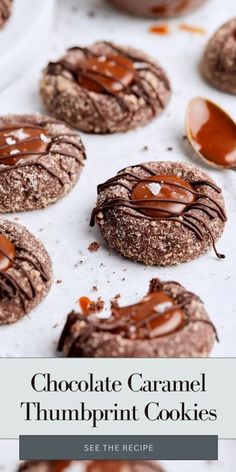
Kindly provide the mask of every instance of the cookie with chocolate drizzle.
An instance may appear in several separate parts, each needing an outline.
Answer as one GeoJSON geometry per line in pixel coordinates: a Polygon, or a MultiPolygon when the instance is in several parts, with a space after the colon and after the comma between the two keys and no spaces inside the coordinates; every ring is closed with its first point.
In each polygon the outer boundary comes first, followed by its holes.
{"type": "Polygon", "coordinates": [[[50,289],[52,281],[52,266],[50,258],[42,243],[29,233],[26,228],[18,224],[5,220],[0,220],[0,324],[9,324],[17,321],[26,315],[44,299],[50,289]]]}
{"type": "Polygon", "coordinates": [[[85,156],[85,150],[78,133],[63,123],[44,116],[36,115],[8,115],[0,118],[0,213],[33,210],[45,207],[57,201],[70,191],[77,181],[84,165],[85,156]]]}
{"type": "Polygon", "coordinates": [[[236,94],[236,16],[219,28],[208,43],[201,62],[200,66],[203,77],[214,87],[228,93],[236,94]]]}
{"type": "Polygon", "coordinates": [[[111,316],[107,319],[100,319],[94,315],[87,316],[73,312],[69,314],[58,345],[58,350],[63,352],[67,357],[204,357],[208,356],[216,339],[218,340],[216,329],[210,320],[202,302],[199,298],[176,282],[162,282],[158,279],[153,279],[150,283],[149,292],[139,303],[126,307],[120,307],[117,301],[111,303],[111,316]]]}
{"type": "Polygon", "coordinates": [[[217,256],[221,259],[225,256],[218,253],[215,243],[223,233],[226,217],[222,192],[212,179],[196,167],[185,163],[169,162],[150,162],[129,167],[120,171],[117,175],[98,186],[98,195],[97,204],[92,213],[90,225],[93,226],[97,222],[103,237],[110,247],[126,257],[149,265],[166,266],[193,260],[213,247],[217,256]]]}
{"type": "Polygon", "coordinates": [[[89,461],[67,461],[29,461],[22,463],[19,467],[18,472],[74,472],[78,469],[78,472],[163,472],[162,468],[157,462],[145,461],[89,461]]]}
{"type": "Polygon", "coordinates": [[[0,0],[0,29],[4,26],[6,22],[9,18],[11,14],[12,8],[13,0],[0,0]]]}
{"type": "Polygon", "coordinates": [[[41,96],[48,111],[55,116],[86,132],[95,133],[105,133],[124,132],[133,128],[144,125],[154,117],[159,115],[166,107],[170,97],[171,91],[170,84],[166,74],[159,64],[144,53],[129,47],[123,47],[104,41],[93,44],[88,47],[74,47],[67,50],[66,55],[58,61],[49,63],[44,72],[40,87],[41,96]]]}

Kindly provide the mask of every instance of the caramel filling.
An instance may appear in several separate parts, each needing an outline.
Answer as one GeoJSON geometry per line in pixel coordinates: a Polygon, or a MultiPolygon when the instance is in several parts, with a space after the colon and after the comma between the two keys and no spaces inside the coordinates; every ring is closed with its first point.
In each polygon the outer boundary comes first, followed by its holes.
{"type": "Polygon", "coordinates": [[[116,308],[112,310],[119,320],[121,318],[127,321],[129,337],[136,338],[142,339],[145,338],[153,338],[166,335],[170,333],[174,332],[182,327],[184,323],[184,311],[175,303],[174,299],[165,293],[160,291],[161,292],[155,292],[147,296],[140,302],[134,305],[122,308],[116,308]]]}
{"type": "Polygon", "coordinates": [[[188,129],[189,137],[196,151],[202,155],[207,160],[223,167],[236,167],[236,125],[234,122],[226,113],[211,102],[202,98],[196,98],[190,103],[188,111],[188,129]]]}
{"type": "Polygon", "coordinates": [[[2,235],[0,235],[0,271],[4,272],[5,271],[6,271],[11,267],[14,260],[16,256],[16,252],[15,247],[11,241],[9,239],[2,235]]]}
{"type": "Polygon", "coordinates": [[[121,55],[111,55],[108,56],[102,55],[98,57],[93,56],[85,58],[83,62],[79,64],[78,79],[80,85],[90,90],[98,93],[103,92],[114,94],[121,92],[133,82],[136,72],[132,61],[121,55]]]}
{"type": "Polygon", "coordinates": [[[43,129],[35,127],[21,127],[23,128],[11,127],[10,124],[8,128],[0,129],[0,164],[9,165],[15,165],[20,159],[30,157],[31,153],[33,154],[38,153],[40,154],[46,152],[50,139],[46,131],[43,129]]]}
{"type": "Polygon", "coordinates": [[[132,201],[139,202],[139,207],[142,207],[142,213],[153,218],[166,218],[183,212],[195,199],[193,192],[193,188],[189,183],[184,180],[174,176],[158,175],[143,180],[134,186],[131,197],[132,201]]]}

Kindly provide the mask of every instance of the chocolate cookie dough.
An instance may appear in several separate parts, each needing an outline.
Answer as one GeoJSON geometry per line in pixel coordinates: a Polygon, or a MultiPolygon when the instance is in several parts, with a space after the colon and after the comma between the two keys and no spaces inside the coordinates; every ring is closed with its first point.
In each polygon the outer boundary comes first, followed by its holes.
{"type": "Polygon", "coordinates": [[[12,7],[13,0],[0,0],[0,29],[3,27],[10,16],[11,15],[12,7]]]}
{"type": "Polygon", "coordinates": [[[164,472],[160,465],[156,462],[146,461],[92,461],[88,462],[78,461],[28,461],[20,465],[18,472],[66,472],[75,471],[78,464],[78,472],[164,472]]]}
{"type": "Polygon", "coordinates": [[[100,319],[94,315],[88,316],[73,312],[69,314],[67,321],[60,339],[58,349],[68,357],[204,357],[209,355],[217,335],[215,328],[209,319],[202,302],[196,295],[187,291],[179,284],[175,282],[162,282],[158,279],[153,279],[150,283],[149,291],[142,301],[134,305],[126,307],[120,307],[117,302],[111,305],[111,316],[107,319],[100,319]]]}
{"type": "Polygon", "coordinates": [[[40,242],[22,226],[6,220],[0,220],[0,324],[7,324],[14,323],[27,314],[43,300],[47,294],[50,288],[52,280],[52,267],[50,258],[41,242],[40,242]]]}
{"type": "Polygon", "coordinates": [[[36,115],[8,115],[0,118],[0,213],[33,210],[45,207],[57,201],[72,189],[79,177],[86,157],[84,147],[78,134],[63,123],[44,116],[36,115]]]}
{"type": "Polygon", "coordinates": [[[156,62],[143,52],[129,47],[123,47],[105,41],[94,44],[88,47],[74,47],[69,49],[64,57],[57,61],[49,63],[44,72],[40,87],[41,95],[47,110],[53,115],[86,132],[95,133],[105,133],[124,132],[135,127],[144,125],[154,117],[159,115],[166,108],[171,93],[170,84],[165,72],[156,62]]]}
{"type": "Polygon", "coordinates": [[[236,18],[233,18],[218,29],[218,30],[210,40],[205,51],[200,67],[204,78],[214,87],[228,93],[236,94],[236,18]]]}
{"type": "Polygon", "coordinates": [[[116,176],[98,186],[98,200],[91,217],[91,226],[97,223],[104,238],[109,246],[128,258],[150,265],[166,266],[193,260],[205,252],[213,246],[218,257],[223,258],[216,250],[215,243],[223,233],[226,220],[223,197],[221,191],[215,184],[212,179],[196,167],[185,163],[169,162],[150,162],[122,169],[116,176]]]}

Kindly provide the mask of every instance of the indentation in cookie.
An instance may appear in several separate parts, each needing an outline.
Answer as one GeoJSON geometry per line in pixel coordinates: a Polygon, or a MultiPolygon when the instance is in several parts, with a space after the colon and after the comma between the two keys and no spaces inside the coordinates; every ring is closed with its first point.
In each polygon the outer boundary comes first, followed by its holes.
{"type": "Polygon", "coordinates": [[[135,69],[132,61],[124,56],[116,54],[102,55],[96,57],[87,57],[80,63],[78,63],[78,82],[84,87],[95,92],[108,93],[113,94],[124,90],[135,79],[135,69]]]}
{"type": "Polygon", "coordinates": [[[29,461],[25,462],[19,466],[19,472],[27,471],[30,472],[74,472],[77,470],[80,472],[163,472],[163,470],[157,462],[143,461],[138,461],[78,461],[29,461]]]}
{"type": "Polygon", "coordinates": [[[0,164],[11,165],[15,165],[18,161],[32,157],[35,153],[39,156],[45,154],[52,139],[48,136],[48,132],[41,127],[34,127],[30,125],[28,126],[26,125],[20,128],[16,125],[13,124],[12,126],[0,128],[0,164]]]}

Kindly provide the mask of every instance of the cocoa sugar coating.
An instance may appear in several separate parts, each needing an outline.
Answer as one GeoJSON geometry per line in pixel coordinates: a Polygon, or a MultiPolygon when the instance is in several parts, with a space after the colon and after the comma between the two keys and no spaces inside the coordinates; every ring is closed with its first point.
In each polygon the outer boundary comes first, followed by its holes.
{"type": "MultiPolygon", "coordinates": [[[[156,337],[148,336],[148,328],[146,332],[146,337],[139,337],[132,336],[133,329],[129,331],[124,327],[129,328],[129,324],[127,319],[125,319],[125,325],[121,325],[124,320],[117,315],[117,303],[111,310],[111,317],[106,320],[100,320],[96,317],[89,317],[73,312],[69,315],[60,339],[58,349],[63,352],[65,356],[70,357],[204,357],[208,356],[212,348],[217,335],[214,325],[211,322],[201,300],[195,295],[187,291],[179,284],[175,282],[162,282],[158,279],[154,279],[150,282],[149,295],[159,292],[163,292],[174,301],[175,305],[184,313],[183,323],[176,329],[162,335],[158,334],[156,337]]],[[[130,327],[134,328],[131,321],[130,327]]]]}
{"type": "Polygon", "coordinates": [[[228,93],[236,94],[236,18],[233,18],[218,29],[209,42],[204,53],[200,66],[203,77],[214,87],[228,93]]]}
{"type": "Polygon", "coordinates": [[[43,300],[47,294],[51,286],[52,280],[52,266],[50,258],[42,243],[29,233],[25,227],[6,220],[0,220],[0,320],[0,324],[9,324],[17,321],[27,314],[43,300]],[[4,255],[6,260],[2,260],[4,255]],[[8,258],[8,264],[5,262],[8,258]]]}
{"type": "Polygon", "coordinates": [[[33,210],[43,208],[59,200],[71,190],[79,178],[86,157],[84,147],[77,132],[73,130],[63,123],[41,115],[8,115],[0,118],[0,213],[33,210]]]}
{"type": "Polygon", "coordinates": [[[11,14],[12,8],[13,0],[0,0],[0,29],[4,26],[6,22],[9,18],[11,14]]]}
{"type": "MultiPolygon", "coordinates": [[[[222,234],[225,226],[226,218],[224,207],[224,202],[221,191],[214,183],[212,179],[196,167],[185,163],[169,162],[149,162],[121,170],[117,175],[98,187],[98,194],[97,205],[92,212],[91,225],[97,223],[104,239],[110,247],[126,257],[150,265],[165,266],[193,260],[214,246],[217,257],[225,257],[217,252],[215,244],[222,234]],[[163,218],[160,214],[160,199],[158,202],[157,217],[147,215],[147,201],[132,201],[131,196],[137,182],[147,181],[147,183],[157,184],[155,175],[172,176],[184,180],[194,188],[193,193],[195,199],[191,202],[187,201],[186,208],[181,212],[169,208],[167,213],[167,205],[163,203],[163,218]]],[[[174,201],[183,202],[178,194],[174,201]]],[[[154,207],[150,204],[149,209],[153,212],[154,207]]],[[[153,194],[153,202],[157,198],[153,194]]]]}
{"type": "Polygon", "coordinates": [[[28,471],[29,472],[70,472],[72,466],[74,472],[77,463],[78,465],[78,471],[81,472],[164,472],[161,466],[157,462],[145,461],[88,461],[84,462],[80,461],[28,461],[23,463],[19,467],[18,472],[28,471]]]}
{"type": "Polygon", "coordinates": [[[122,47],[105,41],[96,43],[86,48],[75,47],[68,50],[63,58],[53,63],[49,63],[44,72],[40,85],[40,93],[46,109],[53,115],[86,132],[95,133],[106,133],[123,132],[146,124],[154,117],[159,115],[166,107],[171,94],[170,83],[163,69],[152,59],[144,53],[129,47],[122,47]]]}

